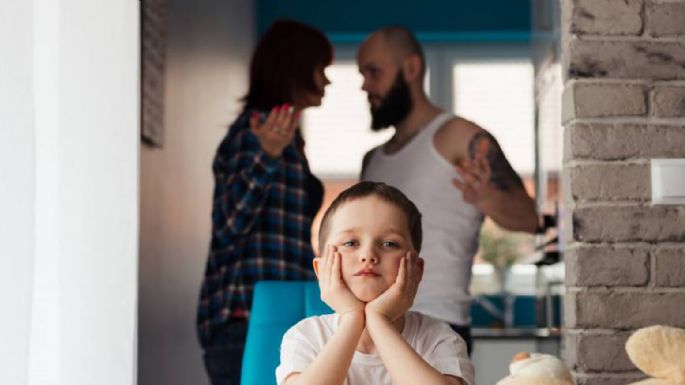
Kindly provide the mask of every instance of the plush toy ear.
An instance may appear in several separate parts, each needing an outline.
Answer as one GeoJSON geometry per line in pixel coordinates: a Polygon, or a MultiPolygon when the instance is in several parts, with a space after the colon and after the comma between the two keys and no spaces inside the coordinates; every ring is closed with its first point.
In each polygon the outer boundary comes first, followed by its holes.
{"type": "Polygon", "coordinates": [[[637,331],[630,337],[626,343],[626,351],[632,362],[641,370],[645,373],[653,377],[660,379],[665,379],[674,384],[685,384],[685,331],[676,328],[657,325],[641,329],[637,331]]]}
{"type": "Polygon", "coordinates": [[[530,358],[530,353],[528,352],[519,352],[513,356],[511,362],[515,362],[523,360],[530,358]]]}

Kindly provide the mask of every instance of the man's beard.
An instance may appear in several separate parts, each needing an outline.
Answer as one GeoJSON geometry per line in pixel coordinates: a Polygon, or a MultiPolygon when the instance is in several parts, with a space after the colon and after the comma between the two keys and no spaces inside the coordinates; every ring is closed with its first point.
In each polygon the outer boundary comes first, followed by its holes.
{"type": "Polygon", "coordinates": [[[394,126],[406,118],[410,113],[412,106],[411,96],[407,82],[404,80],[402,72],[399,71],[395,81],[391,88],[383,99],[378,107],[371,107],[371,112],[372,118],[371,127],[373,131],[379,131],[390,126],[394,126]]]}

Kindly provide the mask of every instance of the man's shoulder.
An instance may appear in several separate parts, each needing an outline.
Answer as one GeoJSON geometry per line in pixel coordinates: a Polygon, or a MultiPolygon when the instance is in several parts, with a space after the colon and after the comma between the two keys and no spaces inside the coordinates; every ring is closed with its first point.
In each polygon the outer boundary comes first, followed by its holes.
{"type": "Polygon", "coordinates": [[[372,159],[374,153],[385,144],[381,144],[375,147],[374,147],[365,153],[362,160],[361,174],[360,178],[363,179],[364,175],[364,173],[366,170],[372,159]]]}
{"type": "Polygon", "coordinates": [[[373,147],[366,152],[364,156],[365,160],[367,158],[371,158],[371,157],[375,152],[383,147],[387,142],[385,142],[383,143],[378,145],[374,147],[373,147]]]}
{"type": "Polygon", "coordinates": [[[444,123],[435,133],[434,138],[434,143],[437,150],[446,158],[452,162],[466,158],[468,154],[468,144],[475,134],[485,130],[477,124],[465,118],[455,115],[444,123]]]}
{"type": "Polygon", "coordinates": [[[435,135],[436,137],[441,136],[447,139],[467,141],[475,134],[484,130],[484,129],[474,122],[459,116],[455,115],[449,119],[437,130],[435,135]]]}

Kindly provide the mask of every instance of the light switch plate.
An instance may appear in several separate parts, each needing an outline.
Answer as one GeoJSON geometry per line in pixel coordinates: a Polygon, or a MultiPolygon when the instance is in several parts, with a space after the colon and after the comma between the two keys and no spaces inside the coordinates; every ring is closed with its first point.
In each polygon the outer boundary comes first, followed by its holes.
{"type": "Polygon", "coordinates": [[[651,173],[652,205],[677,205],[681,204],[685,205],[685,159],[651,159],[651,173]]]}

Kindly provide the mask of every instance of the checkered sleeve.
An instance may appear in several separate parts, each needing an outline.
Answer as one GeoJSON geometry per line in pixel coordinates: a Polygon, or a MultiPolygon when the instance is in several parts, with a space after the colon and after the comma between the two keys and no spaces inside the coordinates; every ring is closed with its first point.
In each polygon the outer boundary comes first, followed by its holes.
{"type": "Polygon", "coordinates": [[[227,241],[237,236],[249,233],[265,204],[273,175],[279,168],[282,159],[269,157],[262,149],[258,139],[248,127],[233,127],[239,131],[234,135],[229,135],[228,139],[221,145],[214,163],[215,185],[214,203],[215,226],[214,231],[218,237],[227,241]]]}

